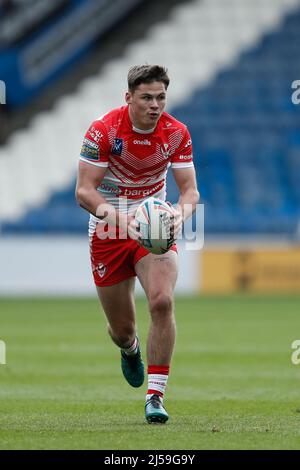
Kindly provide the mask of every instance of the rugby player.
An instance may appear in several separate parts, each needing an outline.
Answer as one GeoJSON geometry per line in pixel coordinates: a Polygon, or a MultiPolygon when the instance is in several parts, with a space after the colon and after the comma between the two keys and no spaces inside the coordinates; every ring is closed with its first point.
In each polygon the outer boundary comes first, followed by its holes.
{"type": "Polygon", "coordinates": [[[145,412],[147,422],[165,423],[169,417],[163,402],[175,341],[176,330],[173,293],[177,277],[177,250],[175,242],[167,253],[160,255],[150,254],[140,243],[139,227],[134,219],[134,213],[138,205],[146,198],[152,196],[166,200],[166,171],[171,167],[180,195],[178,202],[173,208],[174,218],[173,228],[174,243],[180,232],[183,221],[192,214],[199,199],[193,162],[191,137],[186,126],[164,111],[169,80],[166,68],[158,65],[140,65],[131,67],[128,74],[128,89],[125,94],[125,105],[111,111],[97,119],[91,124],[84,138],[80,157],[76,193],[77,202],[90,213],[89,232],[92,269],[97,292],[108,322],[108,332],[112,340],[120,349],[122,373],[132,387],[140,387],[144,381],[144,367],[137,332],[134,292],[135,278],[139,279],[147,297],[150,319],[146,353],[148,379],[145,412]]]}

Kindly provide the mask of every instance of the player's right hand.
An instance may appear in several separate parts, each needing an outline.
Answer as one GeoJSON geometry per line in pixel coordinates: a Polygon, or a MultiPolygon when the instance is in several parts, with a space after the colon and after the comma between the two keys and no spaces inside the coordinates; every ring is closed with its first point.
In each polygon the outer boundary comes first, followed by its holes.
{"type": "Polygon", "coordinates": [[[128,220],[127,231],[130,238],[137,241],[140,245],[141,235],[139,229],[139,224],[135,219],[134,217],[130,216],[128,216],[128,220]]]}

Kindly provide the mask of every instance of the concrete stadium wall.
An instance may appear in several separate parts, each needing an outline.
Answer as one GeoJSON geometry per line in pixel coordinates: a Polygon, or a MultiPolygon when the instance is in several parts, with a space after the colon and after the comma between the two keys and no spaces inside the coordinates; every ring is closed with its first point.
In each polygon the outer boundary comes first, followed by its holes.
{"type": "MultiPolygon", "coordinates": [[[[95,292],[90,266],[88,239],[84,237],[67,237],[0,237],[0,296],[94,296],[95,292]]],[[[199,279],[197,257],[194,252],[182,249],[183,241],[179,246],[179,256],[180,270],[176,290],[180,294],[191,294],[196,292],[199,285],[199,279]]],[[[137,294],[142,294],[142,287],[137,283],[136,290],[137,294]]]]}
{"type": "MultiPolygon", "coordinates": [[[[178,241],[179,263],[179,273],[176,289],[177,294],[223,294],[236,292],[263,293],[300,293],[300,241],[271,238],[230,238],[222,237],[217,239],[207,239],[203,250],[188,250],[183,240],[178,241]]],[[[86,237],[66,237],[0,237],[0,296],[16,297],[21,296],[96,296],[90,266],[88,241],[86,237]]],[[[136,295],[142,295],[143,291],[138,281],[136,287],[136,295]]]]}

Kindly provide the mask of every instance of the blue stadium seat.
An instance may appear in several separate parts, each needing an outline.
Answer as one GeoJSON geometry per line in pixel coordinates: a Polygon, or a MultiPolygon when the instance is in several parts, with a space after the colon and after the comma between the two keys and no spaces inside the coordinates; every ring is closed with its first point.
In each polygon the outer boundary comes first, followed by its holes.
{"type": "MultiPolygon", "coordinates": [[[[200,191],[204,194],[207,205],[205,226],[208,233],[288,233],[295,231],[300,214],[300,109],[291,102],[291,82],[300,76],[300,64],[295,58],[300,49],[300,13],[288,17],[279,31],[266,34],[258,46],[243,53],[235,67],[226,69],[217,76],[211,86],[194,94],[191,100],[184,105],[184,117],[190,128],[193,140],[200,191]]],[[[181,117],[181,108],[176,110],[179,120],[181,117]]]]}

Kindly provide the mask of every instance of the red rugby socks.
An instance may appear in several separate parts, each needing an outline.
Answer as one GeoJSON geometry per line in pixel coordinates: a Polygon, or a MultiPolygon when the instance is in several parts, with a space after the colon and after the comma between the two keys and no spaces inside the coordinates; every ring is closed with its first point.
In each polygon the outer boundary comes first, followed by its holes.
{"type": "Polygon", "coordinates": [[[162,402],[164,396],[165,390],[167,383],[169,372],[169,365],[148,365],[148,389],[146,397],[147,402],[153,394],[159,395],[162,402]]]}

